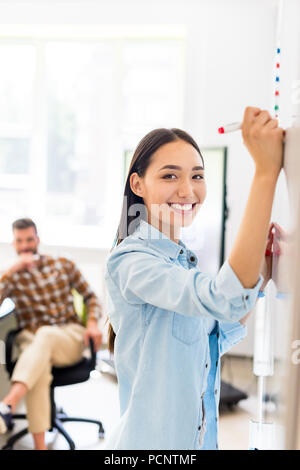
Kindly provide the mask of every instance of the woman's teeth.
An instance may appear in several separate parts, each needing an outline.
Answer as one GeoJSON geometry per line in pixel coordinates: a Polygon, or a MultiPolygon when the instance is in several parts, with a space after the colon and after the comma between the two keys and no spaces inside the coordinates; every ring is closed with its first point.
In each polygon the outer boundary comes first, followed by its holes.
{"type": "Polygon", "coordinates": [[[191,211],[193,207],[193,204],[179,204],[173,203],[175,204],[170,204],[170,206],[174,209],[182,211],[191,211]]]}

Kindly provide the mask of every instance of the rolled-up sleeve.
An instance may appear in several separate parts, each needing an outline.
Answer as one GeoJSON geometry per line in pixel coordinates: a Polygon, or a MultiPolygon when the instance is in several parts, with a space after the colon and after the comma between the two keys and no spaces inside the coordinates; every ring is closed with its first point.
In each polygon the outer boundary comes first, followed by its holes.
{"type": "Polygon", "coordinates": [[[251,310],[256,300],[259,288],[263,280],[262,275],[253,289],[244,288],[230,266],[227,260],[215,277],[203,273],[196,268],[187,269],[168,261],[161,256],[145,251],[117,249],[110,256],[107,263],[107,273],[118,288],[127,302],[134,304],[148,303],[164,309],[188,316],[200,316],[214,318],[219,321],[236,322],[251,310]]]}
{"type": "Polygon", "coordinates": [[[223,355],[229,350],[236,344],[246,337],[247,333],[247,326],[243,325],[239,322],[232,323],[220,322],[220,354],[223,355]]]}

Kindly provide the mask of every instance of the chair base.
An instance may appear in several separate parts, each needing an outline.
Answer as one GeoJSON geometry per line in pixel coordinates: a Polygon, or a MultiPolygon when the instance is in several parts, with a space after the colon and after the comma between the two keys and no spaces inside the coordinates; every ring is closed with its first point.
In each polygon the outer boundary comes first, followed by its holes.
{"type": "MultiPolygon", "coordinates": [[[[79,422],[96,424],[99,428],[98,435],[100,439],[103,439],[105,432],[101,421],[83,418],[73,417],[67,416],[62,410],[56,414],[52,420],[50,431],[52,431],[55,429],[64,436],[69,445],[69,450],[75,450],[75,444],[71,437],[65,429],[63,425],[64,422],[79,422]]],[[[2,450],[13,450],[14,443],[24,436],[30,432],[27,427],[9,438],[5,445],[2,448],[2,450]]],[[[26,415],[19,414],[13,416],[13,419],[26,419],[26,415]]]]}

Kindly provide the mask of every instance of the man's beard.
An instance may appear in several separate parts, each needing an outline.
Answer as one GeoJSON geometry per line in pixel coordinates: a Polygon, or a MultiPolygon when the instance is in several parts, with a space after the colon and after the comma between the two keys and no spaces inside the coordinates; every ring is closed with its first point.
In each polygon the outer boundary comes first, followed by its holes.
{"type": "Polygon", "coordinates": [[[33,255],[37,254],[37,249],[35,248],[36,249],[31,249],[19,251],[18,254],[19,255],[26,253],[32,253],[33,255]]]}

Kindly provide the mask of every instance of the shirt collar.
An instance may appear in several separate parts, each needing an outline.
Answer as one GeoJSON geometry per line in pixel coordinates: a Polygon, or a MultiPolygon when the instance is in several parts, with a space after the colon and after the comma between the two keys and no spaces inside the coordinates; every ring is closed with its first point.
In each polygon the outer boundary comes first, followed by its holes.
{"type": "Polygon", "coordinates": [[[155,227],[144,220],[141,220],[136,230],[136,235],[140,238],[147,241],[148,245],[172,258],[176,259],[181,252],[182,254],[182,248],[186,248],[184,243],[180,239],[178,244],[173,241],[155,227]]]}

